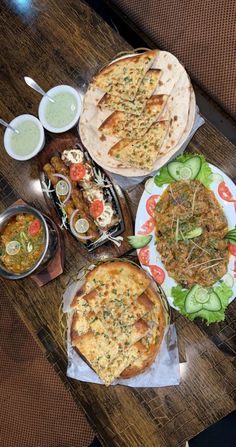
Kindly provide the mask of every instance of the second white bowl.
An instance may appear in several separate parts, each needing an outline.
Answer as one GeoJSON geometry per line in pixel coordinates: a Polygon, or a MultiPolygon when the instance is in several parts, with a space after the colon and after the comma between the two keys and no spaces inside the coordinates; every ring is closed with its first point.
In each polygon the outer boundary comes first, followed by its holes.
{"type": "Polygon", "coordinates": [[[47,96],[43,96],[43,97],[39,105],[39,111],[38,109],[39,118],[43,126],[49,131],[55,133],[61,133],[66,131],[70,129],[76,125],[79,119],[81,111],[82,103],[80,94],[73,87],[66,85],[59,85],[52,88],[46,93],[56,102],[52,103],[47,96]]]}

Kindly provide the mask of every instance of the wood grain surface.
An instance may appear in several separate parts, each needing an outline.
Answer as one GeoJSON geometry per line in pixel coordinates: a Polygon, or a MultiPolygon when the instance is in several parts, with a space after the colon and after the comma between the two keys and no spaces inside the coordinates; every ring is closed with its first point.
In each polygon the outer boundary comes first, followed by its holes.
{"type": "MultiPolygon", "coordinates": [[[[91,254],[80,255],[77,249],[77,242],[65,237],[65,273],[42,288],[37,288],[31,279],[13,282],[1,280],[1,286],[5,288],[11,301],[76,401],[83,409],[106,447],[183,447],[186,441],[235,409],[236,375],[235,321],[236,301],[229,306],[225,322],[208,327],[201,323],[193,323],[176,313],[172,314],[177,327],[181,366],[181,382],[180,386],[151,389],[133,389],[120,386],[107,387],[70,380],[66,376],[66,362],[65,342],[59,330],[58,313],[63,290],[71,277],[84,265],[91,262],[91,254]]],[[[31,113],[36,115],[40,97],[26,86],[23,80],[24,75],[31,76],[46,89],[61,83],[67,83],[79,89],[81,93],[85,92],[88,82],[97,70],[120,51],[129,49],[127,43],[117,34],[83,2],[79,0],[34,0],[29,4],[10,0],[1,2],[0,30],[1,34],[0,73],[0,100],[1,116],[8,121],[18,114],[31,113]]],[[[1,147],[0,212],[20,197],[43,211],[47,211],[38,178],[37,159],[26,162],[18,162],[10,159],[4,151],[2,142],[1,147]]],[[[210,162],[220,167],[234,180],[236,176],[235,148],[207,122],[195,135],[189,146],[190,150],[203,153],[210,162]]],[[[139,185],[127,191],[134,218],[143,186],[139,185]]]]}

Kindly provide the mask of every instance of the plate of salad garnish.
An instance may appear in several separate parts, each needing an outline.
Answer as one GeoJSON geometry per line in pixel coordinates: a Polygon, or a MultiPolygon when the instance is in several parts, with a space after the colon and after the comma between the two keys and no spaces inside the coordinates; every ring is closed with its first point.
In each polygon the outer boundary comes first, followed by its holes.
{"type": "Polygon", "coordinates": [[[141,198],[136,216],[135,235],[129,238],[129,242],[137,251],[140,263],[164,289],[170,305],[192,321],[198,317],[204,320],[208,324],[224,320],[227,306],[236,296],[236,186],[229,177],[218,168],[207,162],[202,155],[196,154],[184,153],[160,169],[156,176],[147,180],[144,193],[141,198]]]}

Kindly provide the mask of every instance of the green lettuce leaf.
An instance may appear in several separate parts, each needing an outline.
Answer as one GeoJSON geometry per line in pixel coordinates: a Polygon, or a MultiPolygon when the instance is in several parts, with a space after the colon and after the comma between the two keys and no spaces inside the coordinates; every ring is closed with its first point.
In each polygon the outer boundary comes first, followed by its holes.
{"type": "Polygon", "coordinates": [[[161,186],[165,184],[169,184],[175,182],[175,180],[170,176],[168,171],[167,166],[165,166],[160,169],[158,174],[154,177],[154,181],[157,186],[161,186]]]}
{"type": "MultiPolygon", "coordinates": [[[[197,154],[183,153],[176,158],[175,161],[184,162],[188,160],[197,155],[201,158],[201,162],[202,162],[200,171],[196,178],[197,179],[205,186],[208,188],[212,181],[212,172],[210,167],[203,155],[197,154]]],[[[161,186],[165,184],[169,184],[175,182],[175,180],[171,177],[169,173],[166,165],[160,169],[159,173],[154,177],[154,181],[157,186],[161,186]]]]}
{"type": "Polygon", "coordinates": [[[225,320],[225,309],[227,308],[229,300],[233,293],[232,289],[222,282],[217,286],[213,287],[214,292],[217,294],[221,301],[222,307],[220,311],[210,311],[203,309],[197,312],[189,314],[185,311],[185,299],[189,291],[189,290],[184,289],[179,285],[172,288],[172,296],[174,299],[174,305],[178,307],[181,314],[185,316],[191,320],[193,320],[198,317],[206,321],[207,325],[225,320]]]}

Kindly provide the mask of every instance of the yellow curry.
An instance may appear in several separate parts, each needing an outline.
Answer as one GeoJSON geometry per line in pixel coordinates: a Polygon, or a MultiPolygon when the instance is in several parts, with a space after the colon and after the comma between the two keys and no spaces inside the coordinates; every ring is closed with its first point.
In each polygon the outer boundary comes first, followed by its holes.
{"type": "Polygon", "coordinates": [[[0,262],[10,271],[16,273],[22,273],[32,268],[42,254],[44,247],[44,230],[39,219],[35,218],[35,216],[31,214],[18,214],[10,219],[0,235],[0,262]]]}

